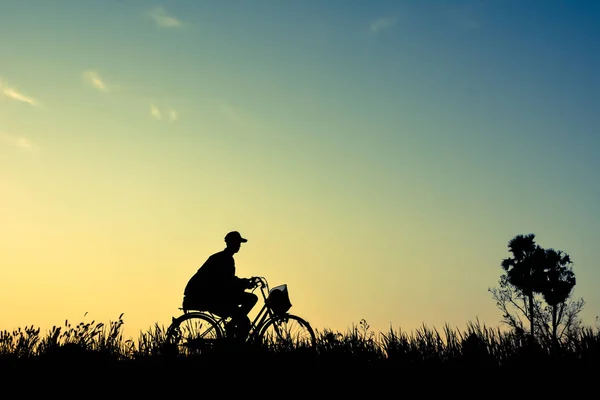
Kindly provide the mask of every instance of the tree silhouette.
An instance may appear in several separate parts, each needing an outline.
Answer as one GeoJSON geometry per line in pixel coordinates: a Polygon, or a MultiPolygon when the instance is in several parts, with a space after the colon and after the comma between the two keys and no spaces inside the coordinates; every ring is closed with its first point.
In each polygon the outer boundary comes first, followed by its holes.
{"type": "Polygon", "coordinates": [[[544,251],[544,273],[546,278],[542,293],[544,299],[550,308],[551,312],[551,335],[553,344],[558,344],[558,334],[557,336],[559,322],[563,317],[565,310],[569,310],[565,307],[567,298],[569,298],[576,283],[575,273],[572,270],[572,262],[569,255],[559,250],[548,249],[544,251]]]}
{"type": "Polygon", "coordinates": [[[518,314],[523,314],[529,322],[530,328],[530,338],[534,338],[535,332],[544,340],[557,346],[565,335],[573,332],[581,323],[578,317],[585,303],[582,298],[574,302],[570,298],[576,282],[575,275],[572,270],[572,262],[569,255],[559,250],[545,249],[535,243],[535,238],[533,234],[515,236],[507,245],[513,257],[503,259],[501,265],[505,273],[501,275],[498,288],[489,288],[497,305],[503,313],[503,322],[509,325],[517,332],[525,333],[524,325],[518,314]],[[515,308],[517,313],[512,312],[515,308]]]}
{"type": "Polygon", "coordinates": [[[534,294],[543,292],[546,282],[544,274],[544,251],[535,242],[535,234],[529,234],[527,235],[518,235],[509,241],[508,247],[513,256],[502,260],[501,265],[506,273],[507,282],[523,294],[528,301],[527,306],[529,312],[526,314],[530,323],[530,334],[533,339],[534,335],[535,326],[534,317],[535,301],[534,294]]]}

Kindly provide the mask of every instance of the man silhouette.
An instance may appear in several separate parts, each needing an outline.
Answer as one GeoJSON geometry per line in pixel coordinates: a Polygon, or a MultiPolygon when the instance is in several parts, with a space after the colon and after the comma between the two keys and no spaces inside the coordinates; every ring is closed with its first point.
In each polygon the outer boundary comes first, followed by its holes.
{"type": "Polygon", "coordinates": [[[211,255],[192,277],[188,282],[184,291],[183,307],[186,311],[191,309],[209,311],[223,318],[232,317],[228,327],[232,329],[234,336],[240,338],[246,338],[251,324],[248,315],[259,298],[254,294],[244,290],[254,288],[254,280],[246,278],[240,278],[235,275],[235,263],[233,255],[239,251],[242,243],[246,243],[247,239],[243,238],[239,232],[231,231],[225,237],[226,249],[211,255]]]}

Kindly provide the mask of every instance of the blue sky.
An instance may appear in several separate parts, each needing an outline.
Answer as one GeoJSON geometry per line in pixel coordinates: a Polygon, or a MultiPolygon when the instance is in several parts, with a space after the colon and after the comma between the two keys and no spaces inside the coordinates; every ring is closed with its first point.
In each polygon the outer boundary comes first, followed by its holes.
{"type": "Polygon", "coordinates": [[[342,329],[364,317],[377,329],[400,326],[412,329],[421,323],[461,325],[477,317],[495,326],[501,318],[486,288],[496,284],[511,237],[533,231],[542,246],[560,248],[571,255],[578,280],[575,295],[586,298],[585,317],[592,322],[600,306],[595,248],[600,229],[598,172],[600,3],[589,1],[299,1],[29,1],[3,0],[0,21],[0,190],[5,202],[0,228],[4,279],[2,302],[17,296],[33,299],[3,321],[4,325],[50,324],[91,311],[100,318],[113,318],[124,311],[135,330],[169,318],[177,309],[185,282],[209,254],[220,249],[224,233],[235,228],[253,239],[237,256],[241,275],[263,274],[290,285],[295,311],[318,325],[342,329]],[[34,299],[46,290],[56,294],[52,312],[39,310],[34,299]]]}

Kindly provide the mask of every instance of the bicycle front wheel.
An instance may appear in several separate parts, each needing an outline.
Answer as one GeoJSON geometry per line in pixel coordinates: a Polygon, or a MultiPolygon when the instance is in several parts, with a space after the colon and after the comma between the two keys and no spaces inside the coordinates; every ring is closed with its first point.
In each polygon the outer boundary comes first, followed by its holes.
{"type": "Polygon", "coordinates": [[[259,337],[260,342],[276,351],[282,351],[297,350],[302,348],[315,349],[316,345],[316,336],[310,324],[299,316],[288,314],[282,315],[275,315],[266,321],[260,332],[259,337]]]}
{"type": "Polygon", "coordinates": [[[215,319],[205,313],[197,312],[193,312],[184,314],[173,321],[166,334],[165,347],[170,353],[174,353],[178,355],[193,355],[204,354],[212,349],[216,346],[218,340],[223,338],[223,331],[215,319]]]}

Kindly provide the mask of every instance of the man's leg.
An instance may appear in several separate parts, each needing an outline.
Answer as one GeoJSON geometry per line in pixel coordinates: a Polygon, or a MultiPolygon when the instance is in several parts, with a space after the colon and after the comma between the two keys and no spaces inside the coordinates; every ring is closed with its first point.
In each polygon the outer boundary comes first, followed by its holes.
{"type": "Polygon", "coordinates": [[[240,309],[240,314],[247,316],[252,309],[256,304],[258,300],[258,296],[253,293],[247,292],[242,292],[240,295],[239,299],[240,309]]]}
{"type": "Polygon", "coordinates": [[[208,309],[211,312],[224,320],[231,319],[225,323],[225,331],[226,337],[230,338],[234,337],[237,312],[237,308],[235,304],[230,301],[225,301],[225,299],[221,299],[219,302],[213,301],[208,309]]]}
{"type": "Polygon", "coordinates": [[[255,294],[247,292],[241,292],[237,297],[235,304],[235,309],[234,313],[232,317],[236,326],[236,335],[241,339],[245,339],[249,332],[251,326],[251,322],[248,316],[248,314],[252,309],[257,302],[258,298],[255,294]]]}

